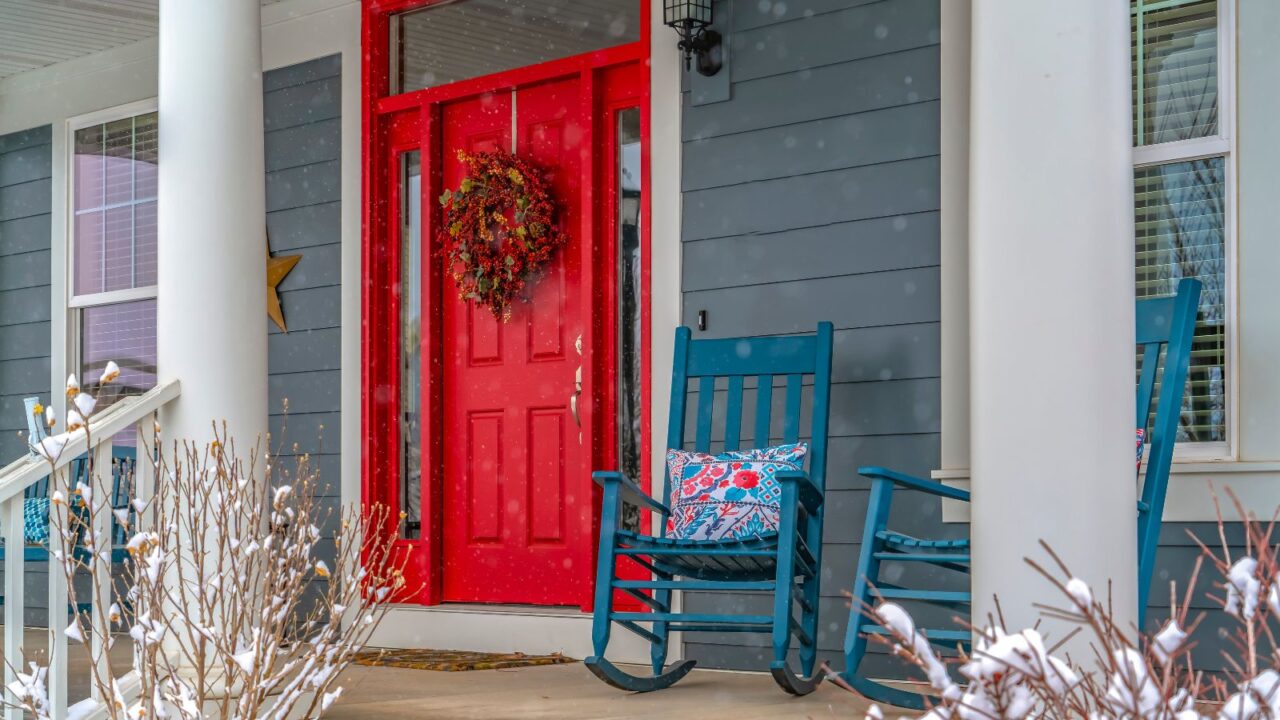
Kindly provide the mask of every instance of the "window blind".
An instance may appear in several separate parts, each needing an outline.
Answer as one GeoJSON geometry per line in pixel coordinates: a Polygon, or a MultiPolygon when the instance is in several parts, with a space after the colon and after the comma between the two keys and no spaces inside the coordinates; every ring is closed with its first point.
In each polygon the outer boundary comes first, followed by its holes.
{"type": "Polygon", "coordinates": [[[1181,278],[1197,278],[1203,284],[1178,441],[1215,442],[1226,441],[1226,281],[1224,221],[1225,217],[1224,158],[1218,157],[1139,168],[1135,171],[1136,291],[1137,298],[1173,295],[1181,278]]]}
{"type": "Polygon", "coordinates": [[[1218,65],[1217,0],[1131,0],[1131,16],[1135,145],[1140,146],[1210,136],[1218,132],[1218,65]]]}

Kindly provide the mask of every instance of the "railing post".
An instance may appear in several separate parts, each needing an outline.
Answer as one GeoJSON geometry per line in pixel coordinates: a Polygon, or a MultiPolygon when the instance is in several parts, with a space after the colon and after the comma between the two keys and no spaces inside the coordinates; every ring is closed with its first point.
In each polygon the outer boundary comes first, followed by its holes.
{"type": "MultiPolygon", "coordinates": [[[[16,680],[16,670],[23,668],[24,610],[25,602],[24,563],[25,535],[24,496],[20,493],[3,502],[3,533],[6,552],[4,563],[5,580],[4,585],[5,598],[4,617],[4,656],[5,662],[4,679],[6,688],[16,680]]],[[[23,720],[23,710],[19,707],[9,705],[4,712],[4,720],[23,720]]],[[[9,697],[11,702],[16,698],[9,697]]]]}
{"type": "MultiPolygon", "coordinates": [[[[108,610],[111,604],[112,502],[112,488],[114,475],[112,439],[108,438],[92,451],[94,459],[91,477],[87,479],[92,492],[91,515],[91,546],[93,550],[90,560],[91,574],[91,601],[92,653],[93,671],[98,679],[110,683],[110,668],[107,658],[111,628],[108,610]]],[[[91,681],[92,695],[96,700],[103,700],[100,685],[91,681]]]]}
{"type": "MultiPolygon", "coordinates": [[[[136,443],[137,451],[134,466],[133,485],[132,492],[128,499],[136,499],[145,504],[150,502],[156,491],[154,465],[155,459],[160,451],[158,434],[155,429],[159,420],[156,411],[143,416],[136,426],[136,443]]],[[[143,522],[142,513],[137,513],[134,522],[139,526],[128,529],[130,534],[139,531],[143,522]]]]}
{"type": "MultiPolygon", "coordinates": [[[[67,503],[51,504],[49,509],[50,549],[48,564],[48,691],[52,717],[58,719],[65,718],[68,704],[68,682],[67,639],[65,632],[67,627],[68,593],[64,562],[55,556],[53,551],[62,546],[60,532],[69,531],[67,503]]],[[[69,464],[50,475],[49,483],[50,497],[54,491],[62,489],[69,502],[71,497],[69,475],[73,466],[69,464]],[[60,487],[59,476],[64,480],[60,487]]],[[[21,503],[21,493],[17,497],[21,503]]]]}

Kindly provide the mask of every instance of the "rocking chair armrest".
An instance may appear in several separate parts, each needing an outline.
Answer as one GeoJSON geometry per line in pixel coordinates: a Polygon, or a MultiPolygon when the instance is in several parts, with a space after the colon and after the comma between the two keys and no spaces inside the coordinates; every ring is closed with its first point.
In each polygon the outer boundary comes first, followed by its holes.
{"type": "Polygon", "coordinates": [[[799,490],[799,498],[802,505],[810,515],[817,514],[823,502],[823,494],[812,482],[804,470],[782,470],[777,473],[776,478],[780,483],[796,483],[799,490]]]}
{"type": "Polygon", "coordinates": [[[945,498],[969,502],[971,498],[971,493],[965,490],[880,467],[870,466],[858,467],[858,473],[863,476],[888,480],[899,486],[924,492],[945,498]]]}
{"type": "Polygon", "coordinates": [[[649,496],[636,484],[622,473],[617,471],[596,471],[591,474],[594,482],[604,488],[611,484],[617,484],[620,498],[648,508],[665,516],[669,516],[671,512],[665,505],[649,496]]]}

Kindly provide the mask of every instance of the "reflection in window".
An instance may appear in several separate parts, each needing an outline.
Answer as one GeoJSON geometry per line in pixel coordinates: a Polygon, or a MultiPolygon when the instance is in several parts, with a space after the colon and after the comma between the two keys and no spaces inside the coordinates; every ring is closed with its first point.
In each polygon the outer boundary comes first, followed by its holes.
{"type": "Polygon", "coordinates": [[[1131,0],[1135,145],[1140,146],[1209,136],[1218,133],[1218,63],[1217,0],[1181,0],[1154,2],[1150,0],[1131,0]]]}
{"type": "MultiPolygon", "coordinates": [[[[615,179],[618,211],[617,223],[618,323],[618,453],[620,470],[633,479],[640,478],[641,464],[642,397],[641,392],[641,252],[640,247],[641,161],[640,113],[638,108],[628,108],[617,112],[617,161],[618,175],[615,179]]],[[[638,508],[627,504],[623,519],[624,527],[637,531],[641,529],[638,508]]]]}
{"type": "Polygon", "coordinates": [[[422,457],[421,434],[421,344],[422,247],[421,242],[421,180],[419,151],[410,151],[400,155],[400,212],[401,280],[400,284],[401,402],[401,443],[400,504],[405,515],[402,532],[405,539],[419,538],[421,523],[421,477],[422,457]]]}
{"type": "Polygon", "coordinates": [[[1217,157],[1140,168],[1135,171],[1137,284],[1137,298],[1174,295],[1180,278],[1197,278],[1203,285],[1178,439],[1179,442],[1226,441],[1226,327],[1224,239],[1224,158],[1217,157]]]}
{"type": "Polygon", "coordinates": [[[408,92],[557,59],[638,40],[640,31],[639,4],[636,0],[460,0],[427,7],[391,18],[392,93],[408,92]]]}
{"type": "MultiPolygon", "coordinates": [[[[78,309],[75,314],[78,330],[76,369],[84,386],[97,395],[99,413],[121,398],[144,393],[156,385],[156,315],[157,249],[156,214],[158,158],[158,115],[153,112],[75,129],[71,185],[73,210],[71,284],[78,309]],[[120,378],[105,388],[94,387],[108,361],[115,361],[121,370],[120,378]]],[[[113,439],[117,445],[134,446],[137,433],[127,429],[113,439]]]]}

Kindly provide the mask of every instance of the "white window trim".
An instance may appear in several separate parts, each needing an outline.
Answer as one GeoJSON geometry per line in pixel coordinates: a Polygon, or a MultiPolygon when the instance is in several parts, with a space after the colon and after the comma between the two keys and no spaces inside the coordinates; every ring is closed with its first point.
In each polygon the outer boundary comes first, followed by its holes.
{"type": "Polygon", "coordinates": [[[1223,241],[1225,286],[1224,313],[1226,319],[1224,368],[1227,381],[1225,429],[1227,440],[1223,442],[1176,443],[1173,463],[1196,463],[1239,460],[1240,456],[1240,370],[1238,343],[1239,306],[1237,173],[1236,168],[1236,105],[1235,94],[1237,79],[1235,65],[1236,49],[1235,0],[1219,0],[1217,20],[1218,104],[1218,133],[1208,137],[1133,147],[1134,169],[1214,157],[1223,157],[1224,196],[1223,241]]]}
{"type": "Polygon", "coordinates": [[[158,111],[158,99],[154,97],[71,117],[66,120],[63,136],[64,158],[64,249],[61,273],[64,290],[66,319],[65,365],[78,375],[84,370],[80,366],[82,309],[139,300],[154,299],[158,294],[158,287],[154,285],[111,291],[78,295],[74,293],[75,251],[75,134],[79,129],[158,111]]]}
{"type": "MultiPolygon", "coordinates": [[[[1280,479],[1280,453],[1274,443],[1260,441],[1256,430],[1247,431],[1240,419],[1244,410],[1255,416],[1261,410],[1252,402],[1244,409],[1240,388],[1246,383],[1269,399],[1280,387],[1256,372],[1244,378],[1239,333],[1241,325],[1239,254],[1241,217],[1238,146],[1240,70],[1236,59],[1241,43],[1236,0],[1221,0],[1219,15],[1219,66],[1221,75],[1219,120],[1221,136],[1133,149],[1133,166],[1155,164],[1172,159],[1225,155],[1224,175],[1230,217],[1224,218],[1229,314],[1227,349],[1229,381],[1228,392],[1228,443],[1176,446],[1165,516],[1170,521],[1213,521],[1215,517],[1207,480],[1232,487],[1248,509],[1267,516],[1275,510],[1275,488],[1280,479]]],[[[937,481],[968,489],[970,473],[969,437],[968,232],[968,186],[970,87],[971,0],[948,0],[941,8],[942,93],[942,217],[941,222],[942,268],[941,447],[940,468],[930,474],[937,481]]],[[[943,520],[947,522],[969,522],[968,504],[942,501],[943,520]]],[[[1254,288],[1247,296],[1268,306],[1276,294],[1254,288]]],[[[1274,34],[1259,32],[1249,36],[1255,45],[1274,34]]],[[[1274,338],[1259,336],[1252,334],[1265,349],[1274,338]]],[[[1255,15],[1270,17],[1277,13],[1268,9],[1255,15]]],[[[1256,107],[1251,122],[1258,124],[1256,107]]],[[[1259,242],[1255,234],[1246,243],[1259,242]]]]}

